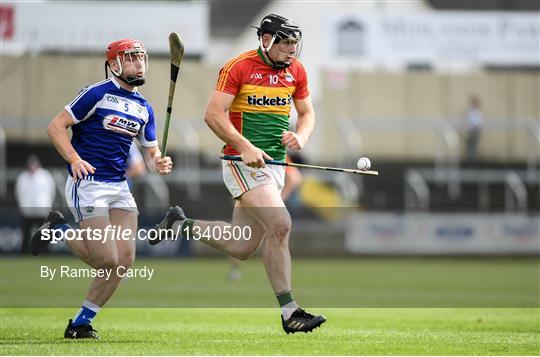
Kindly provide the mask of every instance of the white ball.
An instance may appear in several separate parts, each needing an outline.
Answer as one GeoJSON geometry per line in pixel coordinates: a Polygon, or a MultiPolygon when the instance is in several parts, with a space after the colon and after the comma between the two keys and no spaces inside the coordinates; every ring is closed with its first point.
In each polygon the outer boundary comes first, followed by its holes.
{"type": "Polygon", "coordinates": [[[362,170],[366,170],[370,168],[371,166],[371,161],[366,157],[362,157],[358,160],[357,165],[358,169],[362,170]]]}

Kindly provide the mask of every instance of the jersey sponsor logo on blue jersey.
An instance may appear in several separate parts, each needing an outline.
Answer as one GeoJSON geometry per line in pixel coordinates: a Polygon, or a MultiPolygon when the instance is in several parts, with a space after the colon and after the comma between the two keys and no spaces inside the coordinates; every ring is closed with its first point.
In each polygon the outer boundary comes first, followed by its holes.
{"type": "Polygon", "coordinates": [[[134,137],[139,133],[141,126],[139,122],[123,117],[116,115],[107,115],[103,120],[103,125],[105,129],[128,135],[134,137]]]}

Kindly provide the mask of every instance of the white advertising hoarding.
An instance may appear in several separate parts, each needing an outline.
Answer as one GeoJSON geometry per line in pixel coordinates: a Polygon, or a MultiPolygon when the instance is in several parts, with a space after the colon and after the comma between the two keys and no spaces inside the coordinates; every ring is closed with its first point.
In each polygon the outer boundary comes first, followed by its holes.
{"type": "Polygon", "coordinates": [[[394,214],[390,213],[357,213],[350,216],[347,220],[345,241],[347,250],[354,253],[367,254],[540,254],[540,216],[533,214],[453,214],[419,213],[394,214]]]}
{"type": "Polygon", "coordinates": [[[447,12],[403,15],[360,14],[353,13],[331,17],[328,42],[331,56],[340,59],[372,61],[380,63],[415,63],[458,62],[491,65],[540,65],[540,16],[536,13],[504,13],[490,12],[486,13],[445,11],[447,12]]]}
{"type": "Polygon", "coordinates": [[[18,55],[26,53],[36,53],[44,51],[61,52],[93,52],[104,53],[106,45],[111,42],[122,38],[131,37],[142,41],[150,54],[169,54],[168,34],[176,30],[184,41],[186,55],[204,56],[208,43],[208,11],[206,2],[136,2],[132,1],[122,2],[70,2],[60,1],[56,2],[3,2],[0,6],[0,33],[2,44],[1,48],[2,54],[18,55]]]}

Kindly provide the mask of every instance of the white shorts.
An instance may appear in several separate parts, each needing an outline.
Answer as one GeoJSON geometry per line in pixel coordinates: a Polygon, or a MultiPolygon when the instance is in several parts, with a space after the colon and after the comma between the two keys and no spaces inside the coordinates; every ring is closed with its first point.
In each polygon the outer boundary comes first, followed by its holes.
{"type": "Polygon", "coordinates": [[[79,179],[74,181],[71,176],[67,178],[65,189],[66,202],[74,217],[76,222],[96,217],[109,217],[109,209],[116,208],[138,213],[136,203],[128,187],[127,181],[115,182],[106,182],[86,180],[79,179]]]}
{"type": "Polygon", "coordinates": [[[224,183],[230,192],[233,198],[238,198],[244,193],[256,187],[271,184],[275,184],[280,192],[284,188],[285,171],[285,167],[276,165],[266,165],[265,168],[252,168],[239,161],[228,161],[222,160],[223,176],[224,183]]]}

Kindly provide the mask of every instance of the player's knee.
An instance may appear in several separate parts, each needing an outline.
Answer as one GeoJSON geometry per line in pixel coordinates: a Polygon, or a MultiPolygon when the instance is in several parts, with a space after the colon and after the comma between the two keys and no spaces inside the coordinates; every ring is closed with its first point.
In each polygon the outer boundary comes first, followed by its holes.
{"type": "Polygon", "coordinates": [[[104,255],[95,259],[95,263],[96,263],[98,269],[113,269],[117,266],[118,262],[118,257],[115,255],[111,254],[109,255],[104,255]]]}
{"type": "Polygon", "coordinates": [[[118,261],[118,266],[122,266],[126,268],[128,268],[132,266],[134,262],[135,258],[135,254],[133,253],[127,253],[120,255],[118,261]]]}
{"type": "Polygon", "coordinates": [[[290,221],[286,220],[282,220],[275,223],[270,227],[268,231],[269,235],[281,242],[283,241],[284,242],[288,240],[289,234],[291,230],[292,225],[290,221]]]}

